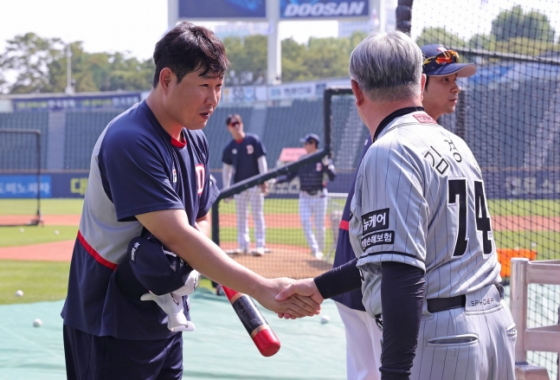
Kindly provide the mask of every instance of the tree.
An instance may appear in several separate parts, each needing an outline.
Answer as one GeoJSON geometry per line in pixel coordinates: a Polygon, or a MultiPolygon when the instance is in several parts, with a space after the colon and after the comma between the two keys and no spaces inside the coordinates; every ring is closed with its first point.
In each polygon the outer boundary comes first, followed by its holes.
{"type": "Polygon", "coordinates": [[[75,92],[88,92],[126,90],[146,90],[151,88],[153,72],[155,68],[151,59],[143,61],[129,57],[122,53],[89,53],[84,51],[82,42],[78,41],[67,44],[58,38],[46,39],[40,37],[33,33],[27,33],[8,40],[5,52],[0,55],[0,72],[4,73],[8,72],[13,74],[15,80],[10,82],[5,78],[11,75],[0,75],[0,88],[1,92],[18,93],[41,93],[64,92],[67,85],[67,62],[66,49],[68,45],[71,50],[71,74],[75,84],[75,92]]]}
{"type": "Polygon", "coordinates": [[[496,41],[507,41],[513,38],[525,38],[533,40],[538,40],[547,43],[552,43],[554,40],[554,31],[547,16],[536,11],[532,11],[525,14],[521,6],[518,5],[509,10],[502,11],[492,22],[492,26],[491,33],[496,36],[496,41]]]}
{"type": "MultiPolygon", "coordinates": [[[[13,39],[7,40],[7,45],[5,51],[0,57],[0,69],[5,72],[10,72],[14,74],[15,80],[8,88],[9,92],[14,93],[25,93],[48,92],[52,90],[49,81],[49,65],[58,60],[63,59],[63,54],[64,44],[60,38],[42,38],[34,33],[25,33],[27,34],[15,36],[13,39]]],[[[4,83],[4,87],[8,86],[4,83]]]]}
{"type": "Polygon", "coordinates": [[[231,64],[226,80],[226,84],[236,85],[257,84],[266,83],[267,61],[267,36],[261,35],[252,35],[244,38],[236,37],[228,37],[223,40],[224,45],[226,49],[226,53],[231,64]]]}
{"type": "Polygon", "coordinates": [[[446,46],[459,47],[463,47],[467,46],[467,42],[456,34],[448,32],[443,28],[439,27],[435,28],[432,27],[428,28],[424,28],[422,32],[416,41],[419,46],[422,46],[430,44],[442,44],[446,46]]]}

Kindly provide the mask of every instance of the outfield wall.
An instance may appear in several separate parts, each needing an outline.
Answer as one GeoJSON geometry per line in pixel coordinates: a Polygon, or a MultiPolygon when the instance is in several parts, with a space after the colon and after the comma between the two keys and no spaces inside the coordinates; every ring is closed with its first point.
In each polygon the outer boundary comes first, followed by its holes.
{"type": "MultiPolygon", "coordinates": [[[[484,176],[487,199],[560,199],[560,170],[538,170],[530,171],[518,169],[520,170],[499,170],[485,171],[484,176]]],[[[77,171],[75,172],[46,172],[41,175],[41,198],[80,198],[84,196],[87,187],[88,171],[77,171]]],[[[35,198],[37,189],[37,179],[36,175],[23,172],[18,173],[0,174],[0,198],[35,198]]],[[[290,183],[276,184],[270,186],[271,198],[290,198],[297,197],[299,193],[299,183],[297,178],[290,183]]],[[[335,180],[327,184],[328,191],[332,193],[348,193],[354,172],[339,172],[335,180]]],[[[219,170],[213,170],[212,172],[220,189],[222,188],[221,174],[219,170]]]]}

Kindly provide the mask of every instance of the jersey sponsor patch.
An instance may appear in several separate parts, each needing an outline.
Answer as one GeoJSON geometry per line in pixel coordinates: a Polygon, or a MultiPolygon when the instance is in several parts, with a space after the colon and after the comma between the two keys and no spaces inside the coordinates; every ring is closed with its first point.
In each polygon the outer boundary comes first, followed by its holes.
{"type": "Polygon", "coordinates": [[[378,210],[362,215],[363,233],[364,236],[375,231],[387,229],[389,225],[389,208],[378,210]]]}
{"type": "Polygon", "coordinates": [[[417,119],[419,123],[434,123],[435,125],[436,121],[433,118],[426,114],[420,113],[418,114],[414,114],[413,117],[417,119]]]}
{"type": "Polygon", "coordinates": [[[383,231],[366,236],[366,237],[362,238],[361,242],[362,250],[365,252],[369,248],[373,246],[385,244],[394,244],[394,231],[383,231]]]}

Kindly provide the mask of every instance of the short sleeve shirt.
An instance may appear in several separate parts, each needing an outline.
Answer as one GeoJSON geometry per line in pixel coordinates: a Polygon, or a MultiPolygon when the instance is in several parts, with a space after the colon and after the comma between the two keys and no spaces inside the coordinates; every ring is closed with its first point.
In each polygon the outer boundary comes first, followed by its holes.
{"type": "Polygon", "coordinates": [[[266,149],[258,137],[253,134],[246,134],[243,140],[239,141],[233,140],[223,149],[222,162],[229,165],[232,165],[234,169],[233,183],[237,183],[259,174],[258,159],[262,156],[266,155],[266,149]]]}
{"type": "Polygon", "coordinates": [[[173,140],[161,126],[146,103],[142,102],[111,121],[99,138],[93,150],[90,171],[78,236],[75,245],[71,265],[68,295],[62,314],[65,324],[91,334],[99,336],[112,336],[125,339],[163,339],[173,334],[168,330],[164,321],[166,316],[153,301],[149,303],[129,299],[120,292],[114,281],[114,273],[119,263],[127,253],[127,246],[131,239],[141,234],[142,226],[136,219],[135,215],[161,210],[184,209],[192,226],[198,218],[207,214],[219,191],[209,179],[207,141],[202,131],[183,130],[182,135],[185,143],[173,140]]]}

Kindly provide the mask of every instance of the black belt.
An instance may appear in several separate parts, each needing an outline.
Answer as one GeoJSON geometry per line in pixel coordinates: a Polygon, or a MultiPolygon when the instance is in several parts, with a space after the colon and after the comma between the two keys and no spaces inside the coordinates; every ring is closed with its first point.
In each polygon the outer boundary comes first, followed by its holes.
{"type": "MultiPolygon", "coordinates": [[[[466,295],[461,295],[453,297],[445,298],[427,299],[427,308],[430,313],[433,313],[452,309],[457,308],[465,307],[466,303],[466,295]]],[[[504,298],[504,287],[500,284],[494,284],[498,290],[502,299],[504,298]]]]}
{"type": "Polygon", "coordinates": [[[308,190],[301,190],[304,192],[310,195],[314,195],[318,194],[321,190],[312,190],[306,191],[308,190]]]}
{"type": "Polygon", "coordinates": [[[433,313],[451,309],[464,307],[466,304],[466,296],[464,295],[457,296],[448,298],[443,298],[427,299],[427,307],[429,312],[433,313]]]}

